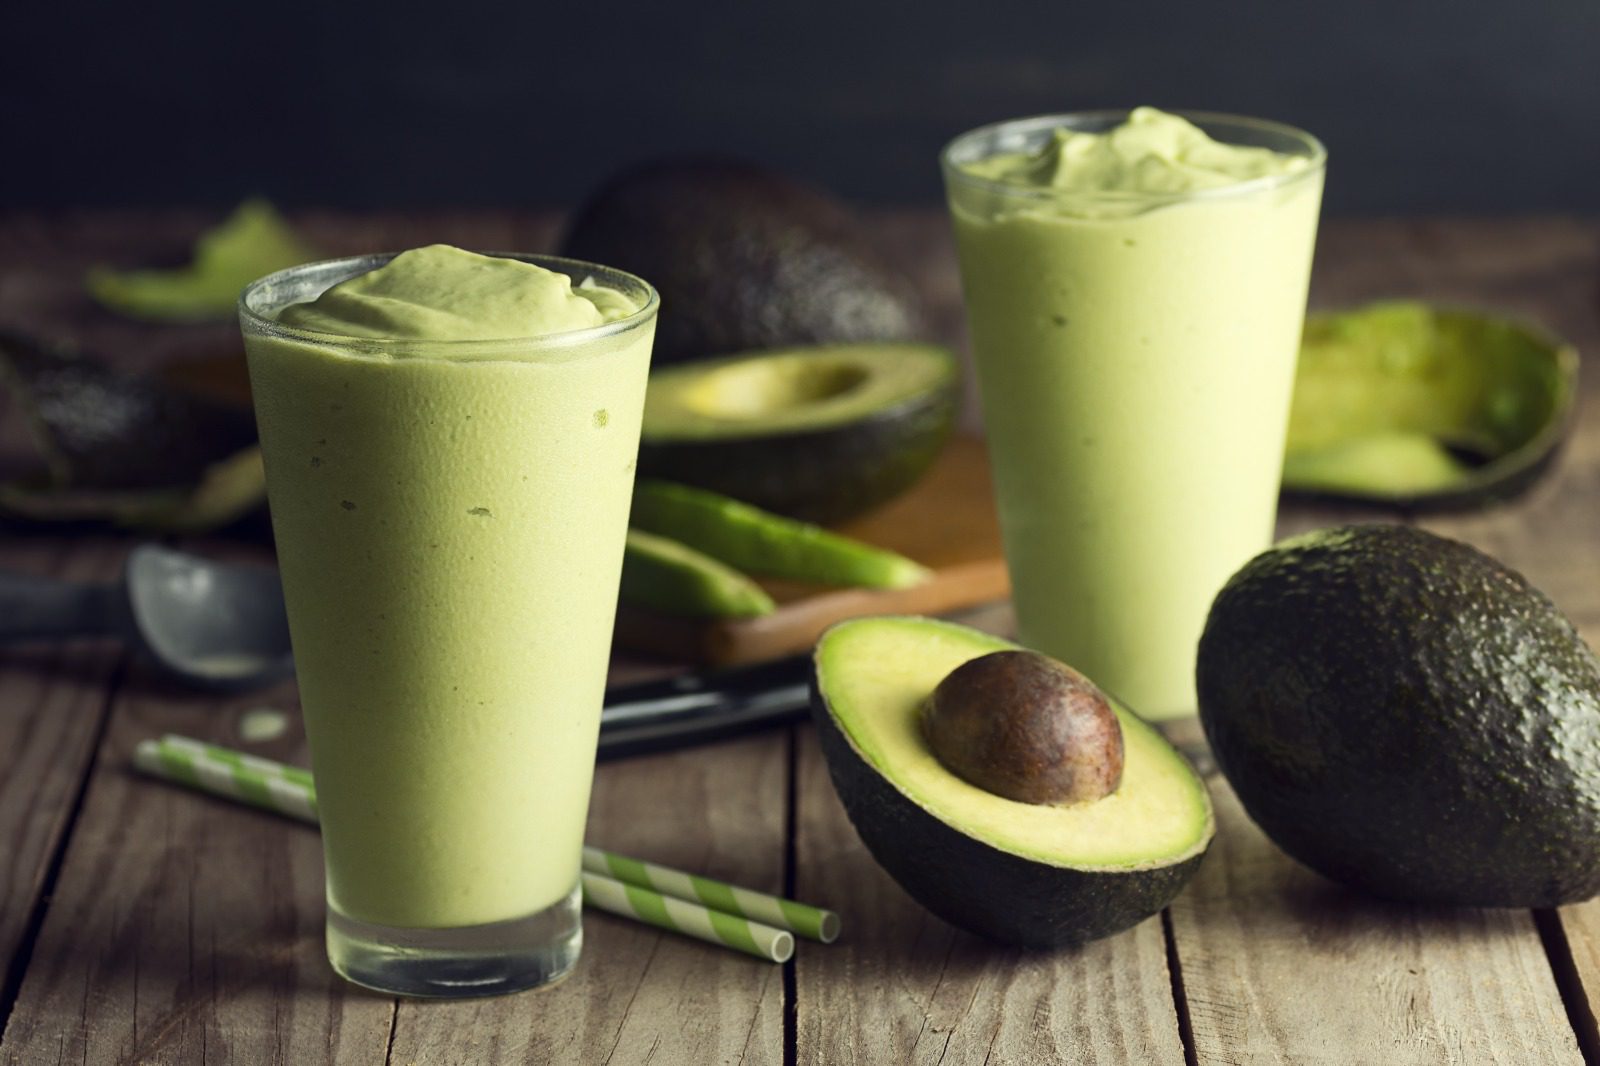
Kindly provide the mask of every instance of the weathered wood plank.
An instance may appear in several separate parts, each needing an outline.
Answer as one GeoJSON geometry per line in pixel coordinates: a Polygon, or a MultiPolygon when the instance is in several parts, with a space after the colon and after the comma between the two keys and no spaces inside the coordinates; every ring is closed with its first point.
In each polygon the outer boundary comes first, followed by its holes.
{"type": "MultiPolygon", "coordinates": [[[[401,1003],[396,1023],[391,1062],[470,1066],[479,1063],[717,1063],[775,1064],[783,1062],[783,968],[613,916],[586,912],[584,953],[574,974],[557,987],[529,995],[477,1001],[401,1003]]],[[[788,736],[781,732],[685,751],[603,764],[597,776],[587,839],[607,849],[764,891],[782,893],[788,774],[788,736]]],[[[827,951],[802,941],[801,952],[827,951]]]]}
{"type": "MultiPolygon", "coordinates": [[[[22,952],[32,934],[49,871],[60,852],[108,710],[113,669],[120,658],[119,648],[104,641],[57,647],[17,647],[0,649],[0,1030],[21,977],[22,952]]],[[[116,573],[122,556],[116,545],[103,538],[72,545],[40,539],[10,537],[0,544],[0,569],[80,581],[105,581],[116,573]]]]}
{"type": "Polygon", "coordinates": [[[1532,917],[1526,911],[1452,910],[1376,902],[1340,888],[1290,861],[1251,824],[1227,785],[1213,781],[1219,821],[1217,839],[1195,882],[1172,904],[1171,915],[1198,1063],[1253,1064],[1446,1063],[1544,1064],[1582,1062],[1532,917]]]}
{"type": "Polygon", "coordinates": [[[204,737],[278,758],[305,760],[299,730],[270,744],[246,745],[236,730],[241,712],[264,703],[293,709],[293,686],[226,700],[182,692],[136,668],[117,695],[104,741],[38,942],[0,1051],[0,1064],[24,1066],[47,1062],[126,1063],[383,1063],[386,1054],[395,1002],[343,985],[327,967],[322,944],[323,892],[320,842],[315,833],[281,818],[136,777],[128,763],[137,741],[169,731],[204,737]]]}
{"type": "Polygon", "coordinates": [[[1183,1055],[1160,919],[1153,918],[1127,933],[1077,949],[1046,952],[1007,949],[962,933],[922,909],[877,866],[855,833],[833,791],[820,750],[808,730],[799,751],[796,862],[798,895],[842,911],[843,935],[832,947],[802,951],[796,958],[797,1062],[874,1065],[886,1063],[1179,1063],[1183,1055]]]}

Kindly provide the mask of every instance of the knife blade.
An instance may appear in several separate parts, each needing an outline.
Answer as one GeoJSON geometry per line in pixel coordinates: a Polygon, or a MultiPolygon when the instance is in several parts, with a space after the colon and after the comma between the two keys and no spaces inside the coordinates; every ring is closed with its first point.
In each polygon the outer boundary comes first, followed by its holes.
{"type": "Polygon", "coordinates": [[[601,717],[599,759],[610,759],[665,750],[737,736],[804,718],[810,699],[811,656],[799,655],[755,665],[703,674],[693,673],[609,690],[601,717]]]}

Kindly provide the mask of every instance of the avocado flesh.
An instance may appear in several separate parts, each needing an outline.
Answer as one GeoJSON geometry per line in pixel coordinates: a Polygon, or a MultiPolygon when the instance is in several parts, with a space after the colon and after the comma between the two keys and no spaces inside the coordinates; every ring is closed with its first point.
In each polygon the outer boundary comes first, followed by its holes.
{"type": "Polygon", "coordinates": [[[1366,502],[1441,507],[1478,503],[1511,495],[1530,484],[1551,458],[1570,424],[1576,392],[1577,359],[1574,350],[1514,322],[1470,311],[1437,309],[1418,302],[1378,303],[1346,313],[1309,315],[1300,352],[1282,480],[1288,491],[1366,502]]]}
{"type": "Polygon", "coordinates": [[[1333,880],[1376,895],[1404,901],[1475,906],[1549,907],[1587,898],[1600,891],[1600,665],[1568,621],[1524,579],[1468,546],[1404,526],[1356,526],[1317,532],[1283,542],[1246,565],[1219,593],[1199,646],[1197,675],[1201,720],[1217,761],[1253,820],[1288,854],[1333,880]]]}
{"type": "Polygon", "coordinates": [[[1155,730],[1121,708],[1113,707],[1123,730],[1125,760],[1121,784],[1113,794],[1091,803],[1051,806],[1014,802],[973,787],[942,766],[928,748],[920,726],[921,704],[949,672],[970,659],[1017,645],[964,627],[922,618],[867,618],[842,623],[829,630],[817,645],[815,713],[832,777],[853,823],[878,862],[916,899],[957,926],[1003,942],[1043,946],[1082,942],[1130,927],[1165,906],[1197,868],[1215,829],[1209,794],[1187,763],[1155,730]]]}
{"type": "Polygon", "coordinates": [[[642,425],[640,468],[642,475],[701,487],[792,518],[824,523],[850,518],[880,504],[911,485],[936,458],[954,426],[960,381],[954,356],[947,349],[919,344],[863,344],[769,351],[669,368],[652,374],[642,425]]]}

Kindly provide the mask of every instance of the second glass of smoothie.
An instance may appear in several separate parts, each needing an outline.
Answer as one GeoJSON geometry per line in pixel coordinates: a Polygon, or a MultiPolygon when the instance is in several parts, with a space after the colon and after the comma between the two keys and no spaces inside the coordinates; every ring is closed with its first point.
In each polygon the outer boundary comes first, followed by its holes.
{"type": "Polygon", "coordinates": [[[580,951],[579,869],[657,303],[650,285],[616,270],[552,258],[483,256],[437,247],[315,264],[268,276],[245,291],[241,309],[273,523],[319,803],[327,869],[329,957],[348,979],[391,993],[434,996],[491,995],[549,983],[571,970],[580,951]]]}
{"type": "Polygon", "coordinates": [[[984,127],[952,141],[942,156],[1021,641],[1071,664],[1145,718],[1163,720],[1195,713],[1194,652],[1210,604],[1225,580],[1272,538],[1286,428],[1323,180],[1325,152],[1312,136],[1275,123],[1217,115],[1177,116],[1144,109],[1046,116],[984,127]]]}

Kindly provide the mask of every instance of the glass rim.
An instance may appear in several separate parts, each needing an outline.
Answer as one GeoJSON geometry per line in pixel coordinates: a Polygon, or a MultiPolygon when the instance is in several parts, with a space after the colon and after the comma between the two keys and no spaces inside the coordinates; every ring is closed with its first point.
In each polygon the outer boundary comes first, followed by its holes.
{"type": "Polygon", "coordinates": [[[622,318],[579,329],[487,339],[452,339],[390,338],[342,334],[289,326],[250,305],[252,296],[270,286],[282,284],[295,275],[316,270],[335,272],[342,266],[349,269],[334,285],[386,264],[402,252],[376,252],[318,260],[279,270],[252,281],[241,292],[236,303],[242,325],[260,334],[360,352],[392,354],[473,351],[479,362],[494,354],[520,351],[524,358],[531,343],[543,348],[580,346],[629,332],[654,318],[660,306],[659,293],[649,282],[627,271],[579,259],[540,253],[487,251],[478,254],[540,265],[573,268],[559,271],[570,277],[587,273],[603,285],[607,276],[643,290],[647,299],[636,311],[622,318]]]}
{"type": "Polygon", "coordinates": [[[1088,123],[1114,124],[1132,114],[1134,107],[1048,113],[990,123],[961,133],[947,143],[938,155],[947,185],[961,185],[1019,199],[1046,202],[1069,201],[1123,205],[1156,206],[1202,200],[1220,200],[1285,187],[1324,173],[1328,152],[1320,140],[1307,131],[1282,122],[1231,113],[1196,110],[1172,110],[1164,112],[1185,119],[1210,134],[1208,127],[1233,127],[1270,135],[1300,149],[1289,153],[1300,155],[1311,161],[1305,168],[1284,174],[1265,175],[1215,187],[1177,192],[1071,191],[1031,186],[1008,180],[979,176],[964,170],[955,157],[962,148],[974,142],[1009,132],[1049,129],[1088,123]]]}

